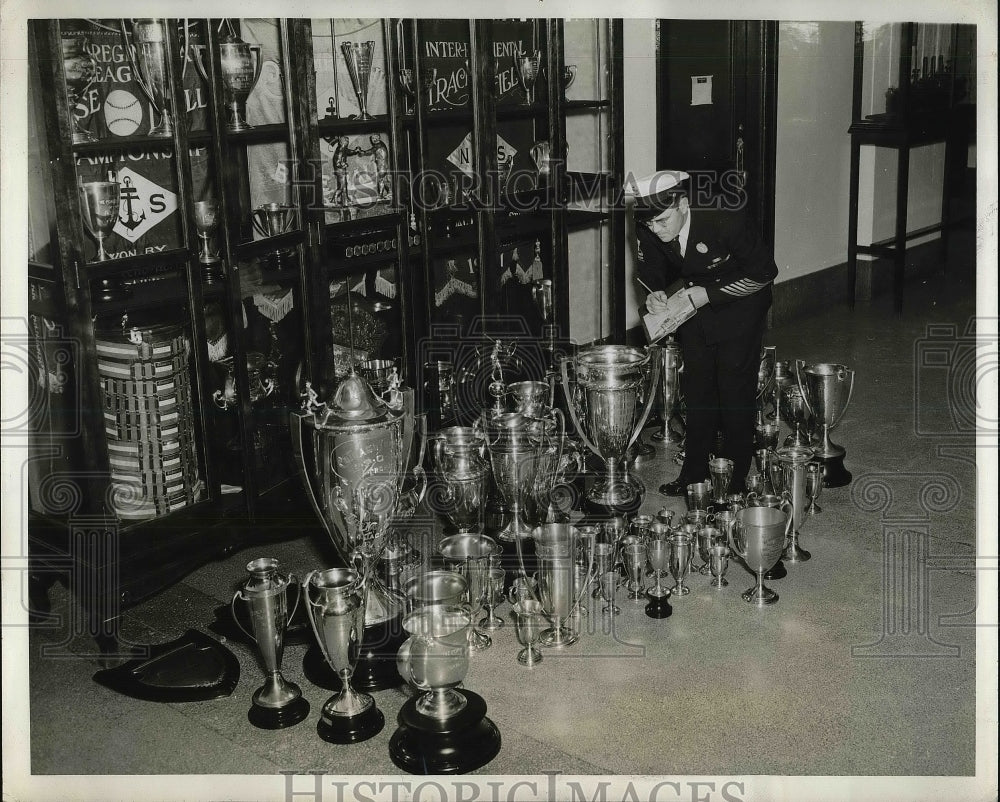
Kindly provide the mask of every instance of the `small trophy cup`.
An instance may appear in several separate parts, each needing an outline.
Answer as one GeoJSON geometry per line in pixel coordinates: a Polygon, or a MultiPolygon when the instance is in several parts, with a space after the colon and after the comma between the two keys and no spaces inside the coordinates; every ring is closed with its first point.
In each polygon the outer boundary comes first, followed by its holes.
{"type": "Polygon", "coordinates": [[[280,670],[286,626],[289,619],[293,616],[301,598],[301,589],[294,576],[281,573],[278,561],[272,558],[258,558],[248,564],[249,579],[233,598],[231,604],[236,625],[243,629],[235,610],[237,599],[248,606],[254,634],[242,630],[257,643],[267,677],[263,686],[254,692],[252,706],[248,713],[248,720],[256,727],[266,729],[279,729],[295,725],[308,715],[310,707],[297,685],[284,679],[280,670]],[[287,591],[293,584],[299,588],[291,613],[287,607],[287,591]]]}
{"type": "MultiPolygon", "coordinates": [[[[262,237],[267,238],[280,236],[294,229],[296,222],[296,209],[292,206],[287,206],[272,202],[260,205],[251,212],[251,222],[255,231],[262,237]]],[[[283,268],[284,258],[291,255],[291,249],[276,249],[271,253],[277,269],[283,268]]]]}
{"type": "Polygon", "coordinates": [[[554,325],[554,297],[553,282],[549,279],[539,279],[532,282],[531,287],[532,299],[543,321],[543,336],[545,340],[545,349],[548,353],[549,359],[547,369],[550,373],[555,371],[555,337],[556,329],[554,325]]]}
{"type": "MultiPolygon", "coordinates": [[[[245,104],[259,78],[263,63],[261,46],[248,44],[231,33],[219,44],[221,77],[227,114],[227,132],[232,133],[240,133],[254,128],[245,120],[245,104]]],[[[195,64],[204,81],[210,82],[203,58],[205,45],[191,46],[195,56],[195,64]]]]}
{"type": "Polygon", "coordinates": [[[713,494],[713,502],[716,504],[724,504],[726,500],[728,489],[732,479],[734,469],[734,465],[733,461],[725,458],[718,458],[712,457],[709,461],[709,471],[711,479],[713,494]]]}
{"type": "Polygon", "coordinates": [[[710,584],[713,588],[721,589],[725,587],[729,584],[725,577],[728,567],[730,550],[724,543],[717,543],[711,547],[709,557],[709,564],[710,572],[713,578],[710,584]]]}
{"type": "Polygon", "coordinates": [[[524,648],[518,653],[517,658],[518,663],[527,667],[532,668],[543,660],[542,652],[535,648],[539,640],[544,622],[544,612],[540,603],[531,599],[524,599],[512,607],[515,614],[516,635],[519,642],[524,648]]]}
{"type": "Polygon", "coordinates": [[[649,617],[656,619],[669,617],[672,613],[672,608],[668,600],[672,592],[661,584],[661,579],[668,566],[671,545],[669,541],[669,528],[661,524],[653,524],[657,528],[656,535],[647,542],[647,555],[652,571],[654,582],[653,587],[647,591],[648,602],[645,608],[645,614],[649,617]]]}
{"type": "Polygon", "coordinates": [[[500,750],[501,737],[496,725],[486,716],[487,705],[481,696],[465,688],[460,688],[469,670],[469,632],[472,626],[472,616],[467,606],[430,605],[414,610],[403,619],[403,627],[411,635],[398,651],[397,666],[404,679],[423,692],[404,703],[398,715],[399,726],[390,739],[389,754],[394,764],[413,774],[454,774],[472,771],[490,762],[500,750]]]}
{"type": "Polygon", "coordinates": [[[367,96],[375,46],[375,41],[366,41],[364,42],[341,42],[341,49],[348,69],[348,73],[359,105],[360,115],[351,115],[351,118],[367,120],[373,119],[367,110],[367,96]]]}
{"type": "Polygon", "coordinates": [[[308,616],[324,657],[341,682],[341,689],[324,704],[316,731],[324,741],[345,744],[367,740],[381,731],[384,725],[384,716],[369,694],[355,691],[350,684],[359,656],[365,621],[365,589],[359,572],[348,568],[335,568],[322,571],[311,571],[302,582],[308,616]]]}
{"type": "Polygon", "coordinates": [[[690,589],[683,584],[690,570],[693,545],[692,539],[687,534],[678,534],[670,537],[670,550],[668,561],[670,572],[675,581],[675,585],[671,592],[676,598],[690,594],[690,589]]]}
{"type": "Polygon", "coordinates": [[[541,59],[541,53],[538,49],[529,54],[522,54],[517,57],[516,64],[521,83],[525,90],[525,105],[531,105],[534,101],[534,87],[539,76],[541,59]]]}
{"type": "Polygon", "coordinates": [[[95,261],[106,261],[110,258],[104,247],[104,240],[114,227],[118,219],[120,202],[120,185],[113,181],[84,182],[80,188],[83,221],[88,231],[97,242],[98,248],[95,261]]]}
{"type": "Polygon", "coordinates": [[[83,95],[93,82],[97,71],[97,60],[86,51],[87,42],[76,39],[65,39],[61,42],[65,76],[65,82],[70,113],[73,145],[96,141],[96,136],[79,127],[79,121],[74,112],[75,107],[83,95]]]}
{"type": "Polygon", "coordinates": [[[222,261],[218,254],[217,249],[212,247],[212,239],[218,225],[218,206],[216,202],[203,200],[194,202],[194,218],[197,234],[201,242],[198,260],[203,265],[202,274],[205,284],[213,284],[223,280],[223,274],[220,266],[222,261]]]}
{"type": "Polygon", "coordinates": [[[811,516],[821,513],[823,509],[815,503],[821,493],[823,485],[824,469],[823,464],[816,462],[809,462],[806,467],[806,493],[810,500],[809,506],[807,508],[807,514],[811,516]]]}
{"type": "Polygon", "coordinates": [[[616,570],[607,571],[600,575],[599,586],[600,597],[606,602],[602,612],[607,616],[612,617],[621,613],[620,608],[614,603],[619,579],[620,578],[616,570]]]}
{"type": "Polygon", "coordinates": [[[629,600],[638,601],[645,597],[645,589],[642,578],[643,573],[647,558],[645,545],[639,541],[625,546],[623,550],[623,558],[628,578],[627,587],[629,600]]]}
{"type": "Polygon", "coordinates": [[[493,567],[488,570],[487,583],[488,588],[485,605],[488,615],[479,621],[479,627],[483,629],[492,630],[500,629],[505,625],[502,617],[496,615],[496,607],[504,601],[504,588],[506,576],[506,572],[503,568],[493,567]]]}
{"type": "Polygon", "coordinates": [[[122,34],[125,41],[125,47],[136,81],[160,117],[160,122],[152,126],[147,134],[152,137],[172,137],[174,130],[171,108],[170,84],[166,44],[166,20],[161,18],[134,19],[131,27],[132,39],[130,43],[126,23],[122,21],[122,34]]]}

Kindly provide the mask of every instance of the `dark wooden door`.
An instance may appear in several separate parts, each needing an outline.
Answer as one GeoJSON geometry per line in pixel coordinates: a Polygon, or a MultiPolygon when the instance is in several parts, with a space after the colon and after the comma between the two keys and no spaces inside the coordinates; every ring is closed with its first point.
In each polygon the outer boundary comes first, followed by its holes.
{"type": "Polygon", "coordinates": [[[759,222],[766,240],[773,244],[774,212],[777,28],[775,22],[718,20],[659,20],[657,30],[657,169],[680,169],[692,174],[692,204],[744,205],[759,222]]]}

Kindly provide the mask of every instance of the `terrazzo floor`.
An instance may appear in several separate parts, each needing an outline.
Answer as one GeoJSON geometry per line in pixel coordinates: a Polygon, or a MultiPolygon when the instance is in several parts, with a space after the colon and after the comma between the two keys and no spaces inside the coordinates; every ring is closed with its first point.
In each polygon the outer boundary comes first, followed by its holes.
{"type": "MultiPolygon", "coordinates": [[[[842,362],[858,372],[852,401],[833,439],[845,446],[853,484],[821,492],[822,513],[807,520],[800,537],[813,559],[788,568],[788,577],[767,583],[781,595],[777,605],[758,609],[739,598],[754,579],[736,560],[729,565],[727,588],[714,590],[705,576],[690,576],[691,595],[672,599],[673,616],[655,621],[619,593],[621,612],[610,627],[595,602],[579,643],[563,652],[545,651],[543,662],[529,670],[516,663],[517,644],[508,604],[499,607],[507,625],[493,633],[493,647],[473,655],[465,686],[483,695],[504,742],[494,761],[473,773],[481,780],[501,776],[493,794],[450,785],[431,799],[628,798],[619,785],[595,786],[597,774],[652,785],[657,777],[700,776],[707,784],[666,786],[649,799],[846,799],[884,786],[883,798],[921,798],[949,777],[960,784],[938,799],[966,799],[961,778],[976,774],[977,715],[996,721],[976,697],[977,552],[977,529],[976,444],[967,423],[974,403],[968,366],[976,304],[973,272],[954,268],[908,286],[904,313],[894,316],[888,296],[850,310],[840,304],[769,331],[764,343],[776,345],[779,359],[842,362]],[[892,777],[886,785],[842,784],[846,778],[892,777]],[[515,775],[532,775],[536,786],[510,790],[515,775]],[[806,778],[801,786],[775,784],[788,776],[806,778]],[[567,778],[581,774],[578,791],[567,778]]],[[[302,676],[303,645],[285,648],[284,675],[300,684],[313,709],[304,723],[282,731],[255,730],[245,719],[251,694],[263,681],[256,657],[241,641],[226,642],[242,664],[240,681],[232,695],[208,701],[170,704],[133,700],[92,681],[97,665],[86,637],[71,640],[62,657],[42,656],[41,648],[64,640],[64,625],[32,629],[29,654],[30,772],[41,780],[79,774],[64,796],[47,797],[43,781],[37,798],[140,798],[139,788],[110,775],[167,775],[141,791],[141,798],[352,799],[332,777],[355,783],[375,775],[399,775],[386,748],[399,710],[410,694],[403,688],[374,693],[388,723],[378,737],[351,746],[333,746],[316,737],[318,710],[330,694],[302,676]]],[[[267,552],[298,573],[329,564],[327,546],[311,531],[274,546],[243,551],[208,565],[122,616],[122,637],[131,642],[170,641],[188,628],[206,630],[216,607],[229,602],[249,559],[267,552]]],[[[641,512],[683,508],[682,500],[659,497],[654,488],[677,475],[673,446],[657,445],[655,454],[636,469],[648,488],[641,512]]],[[[59,584],[50,593],[54,612],[71,620],[73,602],[59,584]]],[[[354,798],[389,798],[389,788],[353,786],[354,798]]]]}

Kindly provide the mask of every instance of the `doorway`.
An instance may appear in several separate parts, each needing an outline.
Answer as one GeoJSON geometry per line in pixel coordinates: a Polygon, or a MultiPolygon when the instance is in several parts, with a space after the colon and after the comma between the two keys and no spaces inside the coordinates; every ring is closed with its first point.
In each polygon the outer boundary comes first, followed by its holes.
{"type": "Polygon", "coordinates": [[[692,205],[713,204],[729,208],[743,204],[759,223],[762,236],[773,247],[774,234],[775,139],[777,72],[777,23],[762,21],[704,20],[664,20],[657,20],[657,169],[680,169],[691,174],[692,205]]]}

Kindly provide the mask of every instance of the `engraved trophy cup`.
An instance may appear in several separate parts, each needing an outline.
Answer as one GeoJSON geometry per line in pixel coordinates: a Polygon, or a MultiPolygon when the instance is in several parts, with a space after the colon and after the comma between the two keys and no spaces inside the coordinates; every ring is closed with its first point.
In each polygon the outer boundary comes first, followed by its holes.
{"type": "Polygon", "coordinates": [[[97,242],[98,248],[95,258],[96,261],[105,261],[111,259],[104,247],[104,240],[114,227],[119,215],[120,199],[120,187],[117,182],[109,181],[84,182],[80,187],[81,199],[81,210],[85,227],[97,242]]]}
{"type": "Polygon", "coordinates": [[[602,508],[637,508],[643,499],[644,487],[640,481],[629,474],[625,456],[640,434],[655,399],[654,393],[659,376],[660,361],[655,360],[650,364],[651,354],[650,350],[618,345],[603,345],[582,350],[576,357],[561,360],[562,381],[571,416],[577,431],[590,450],[605,462],[605,475],[596,482],[586,498],[602,508]],[[568,367],[572,361],[575,374],[575,387],[570,381],[568,367]]]}
{"type": "Polygon", "coordinates": [[[853,392],[855,372],[840,364],[821,363],[803,366],[796,364],[796,380],[810,413],[822,427],[822,440],[816,451],[816,458],[823,463],[825,470],[824,487],[840,487],[852,482],[852,475],[844,466],[845,449],[831,441],[830,432],[837,426],[847,409],[853,392]]]}
{"type": "MultiPolygon", "coordinates": [[[[404,599],[388,589],[375,573],[375,565],[389,541],[392,520],[401,504],[417,504],[423,497],[427,481],[420,464],[413,467],[414,488],[405,495],[413,499],[403,502],[408,462],[416,427],[412,389],[403,390],[402,408],[394,409],[375,396],[369,385],[352,371],[322,403],[313,391],[303,404],[303,410],[290,416],[293,449],[308,497],[344,564],[356,568],[361,575],[365,614],[360,656],[354,673],[356,686],[363,690],[375,690],[399,684],[399,677],[395,667],[395,654],[404,637],[401,625],[404,599]]],[[[306,674],[317,685],[336,688],[336,681],[311,652],[306,655],[306,674]]]]}
{"type": "Polygon", "coordinates": [[[359,657],[365,622],[365,579],[353,568],[333,568],[311,572],[302,580],[307,613],[317,641],[327,663],[340,679],[341,687],[323,706],[316,730],[322,739],[332,743],[352,743],[370,739],[384,727],[384,716],[369,694],[356,691],[351,682],[359,657]]]}
{"type": "Polygon", "coordinates": [[[367,97],[375,47],[375,41],[365,41],[363,42],[341,42],[341,48],[348,70],[349,77],[358,102],[360,115],[352,115],[352,117],[368,120],[373,118],[367,111],[367,97]]]}
{"type": "Polygon", "coordinates": [[[248,606],[253,633],[244,631],[257,645],[267,677],[263,686],[254,692],[252,706],[248,713],[248,720],[256,727],[267,729],[280,729],[299,723],[308,715],[310,707],[297,684],[284,679],[280,670],[286,626],[301,600],[301,588],[294,576],[281,573],[278,561],[272,558],[258,558],[246,565],[250,577],[232,599],[234,621],[243,630],[235,611],[237,599],[248,606]],[[295,604],[290,612],[287,605],[287,592],[294,584],[298,589],[295,604]]]}
{"type": "MultiPolygon", "coordinates": [[[[295,228],[297,216],[295,207],[281,204],[274,202],[269,202],[254,208],[251,214],[251,222],[255,231],[263,238],[276,237],[287,233],[295,228]]],[[[292,253],[291,249],[284,249],[278,248],[273,251],[271,255],[275,263],[275,268],[280,269],[284,266],[283,261],[292,253]]]]}
{"type": "Polygon", "coordinates": [[[777,563],[788,540],[793,523],[791,514],[781,509],[763,506],[741,509],[731,531],[729,546],[745,563],[756,576],[757,584],[740,595],[746,602],[761,606],[776,603],[779,594],[763,585],[764,575],[777,563]]]}
{"type": "MultiPolygon", "coordinates": [[[[230,33],[219,45],[220,66],[227,119],[226,128],[229,133],[238,133],[250,130],[254,127],[246,120],[245,105],[260,76],[263,63],[261,46],[248,44],[235,35],[230,33]]],[[[206,83],[210,82],[203,60],[204,45],[193,46],[196,67],[206,83]]]]}
{"type": "Polygon", "coordinates": [[[777,450],[777,462],[782,472],[781,484],[785,493],[791,498],[793,524],[791,536],[785,548],[782,557],[786,561],[792,564],[807,561],[812,555],[799,545],[799,535],[800,529],[807,516],[808,501],[807,486],[807,469],[814,456],[814,449],[807,447],[791,446],[777,450]]]}
{"type": "Polygon", "coordinates": [[[489,484],[490,467],[484,455],[486,444],[485,437],[482,432],[471,427],[452,426],[441,430],[433,439],[432,450],[437,478],[441,492],[430,497],[440,502],[440,509],[459,533],[469,533],[482,531],[489,484]]]}
{"type": "Polygon", "coordinates": [[[160,116],[160,121],[155,125],[151,125],[148,135],[152,137],[170,137],[175,133],[171,107],[171,97],[166,36],[167,38],[166,20],[161,18],[134,19],[131,25],[132,42],[130,41],[127,24],[122,20],[122,34],[125,41],[125,50],[134,73],[135,79],[155,110],[160,116]]]}
{"type": "Polygon", "coordinates": [[[674,414],[680,394],[680,376],[683,371],[683,359],[680,345],[669,339],[657,346],[662,359],[662,373],[663,377],[662,386],[663,416],[664,422],[662,431],[655,432],[650,438],[657,442],[665,442],[676,445],[682,441],[683,437],[675,432],[670,427],[670,421],[674,414]]]}

